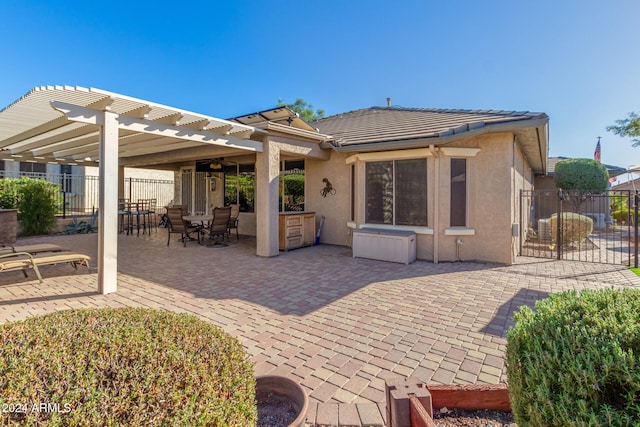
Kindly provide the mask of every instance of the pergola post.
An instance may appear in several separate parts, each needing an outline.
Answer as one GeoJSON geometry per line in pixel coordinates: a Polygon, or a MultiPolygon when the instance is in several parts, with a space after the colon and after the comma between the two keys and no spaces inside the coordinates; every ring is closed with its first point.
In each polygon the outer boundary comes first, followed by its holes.
{"type": "Polygon", "coordinates": [[[100,293],[105,294],[117,292],[117,255],[118,233],[118,195],[119,191],[118,129],[117,114],[109,111],[103,111],[103,122],[100,132],[99,155],[99,162],[100,188],[99,195],[98,260],[98,285],[100,293]]]}
{"type": "Polygon", "coordinates": [[[279,253],[278,240],[278,206],[279,184],[280,162],[280,150],[277,144],[272,141],[265,140],[263,146],[263,151],[256,154],[256,255],[266,257],[278,256],[279,253]]]}

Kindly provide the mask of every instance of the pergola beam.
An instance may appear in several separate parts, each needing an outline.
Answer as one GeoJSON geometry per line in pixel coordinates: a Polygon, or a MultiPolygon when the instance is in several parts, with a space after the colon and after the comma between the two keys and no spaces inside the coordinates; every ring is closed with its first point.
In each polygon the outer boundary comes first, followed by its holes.
{"type": "MultiPolygon", "coordinates": [[[[50,132],[32,137],[11,145],[7,147],[12,154],[17,154],[34,149],[63,140],[74,138],[86,135],[88,132],[88,127],[86,124],[74,123],[64,127],[60,127],[50,132]]],[[[89,132],[93,132],[92,128],[89,132]]]]}
{"type": "Polygon", "coordinates": [[[32,150],[31,151],[34,156],[40,156],[49,153],[54,152],[60,152],[60,151],[80,146],[84,146],[90,144],[99,142],[100,131],[96,131],[85,135],[72,138],[68,139],[63,142],[61,142],[45,146],[44,147],[32,150]]]}
{"type": "MultiPolygon", "coordinates": [[[[239,138],[232,136],[219,134],[207,131],[200,131],[158,122],[156,121],[131,117],[123,115],[117,115],[118,128],[136,132],[144,133],[192,141],[219,146],[228,147],[257,152],[261,152],[263,148],[262,142],[239,138]]],[[[53,108],[64,113],[69,120],[102,126],[103,117],[100,117],[100,111],[72,104],[52,100],[51,104],[53,108]]]]}

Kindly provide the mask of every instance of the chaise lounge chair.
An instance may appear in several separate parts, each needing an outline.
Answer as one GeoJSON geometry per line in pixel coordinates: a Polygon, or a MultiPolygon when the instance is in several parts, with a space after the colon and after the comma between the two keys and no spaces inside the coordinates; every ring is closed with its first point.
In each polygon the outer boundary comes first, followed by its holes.
{"type": "Polygon", "coordinates": [[[58,253],[39,255],[34,256],[33,254],[26,252],[20,252],[0,254],[0,272],[23,270],[24,277],[28,277],[27,272],[29,268],[33,269],[40,282],[44,282],[39,270],[39,266],[46,265],[53,265],[61,263],[69,263],[77,270],[79,266],[85,265],[89,270],[89,263],[90,257],[83,254],[67,252],[62,251],[58,253]]]}
{"type": "Polygon", "coordinates": [[[41,253],[52,252],[58,252],[67,251],[69,250],[58,245],[52,244],[37,244],[22,246],[18,246],[8,245],[0,243],[0,255],[4,254],[8,254],[20,252],[26,252],[33,255],[41,253]]]}

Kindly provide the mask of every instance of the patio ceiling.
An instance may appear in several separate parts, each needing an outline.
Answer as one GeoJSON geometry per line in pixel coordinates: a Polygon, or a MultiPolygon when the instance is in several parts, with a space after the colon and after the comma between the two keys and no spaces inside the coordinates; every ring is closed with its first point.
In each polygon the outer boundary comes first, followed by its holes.
{"type": "Polygon", "coordinates": [[[197,147],[214,146],[241,151],[262,151],[262,142],[249,139],[257,130],[253,127],[234,122],[207,116],[93,88],[62,86],[43,86],[35,88],[18,100],[0,111],[0,160],[4,160],[96,166],[99,162],[100,123],[96,121],[97,111],[109,111],[117,114],[119,150],[118,155],[122,162],[148,155],[165,153],[197,147]]]}

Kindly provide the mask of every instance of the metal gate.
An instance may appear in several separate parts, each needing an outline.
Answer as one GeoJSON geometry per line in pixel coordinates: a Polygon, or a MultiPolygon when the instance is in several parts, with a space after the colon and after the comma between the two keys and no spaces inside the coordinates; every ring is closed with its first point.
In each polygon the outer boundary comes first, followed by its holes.
{"type": "Polygon", "coordinates": [[[520,196],[520,243],[519,254],[523,256],[613,264],[633,265],[638,268],[637,250],[638,246],[638,194],[629,190],[615,191],[611,190],[597,194],[583,191],[545,190],[526,191],[522,190],[520,196]]]}

